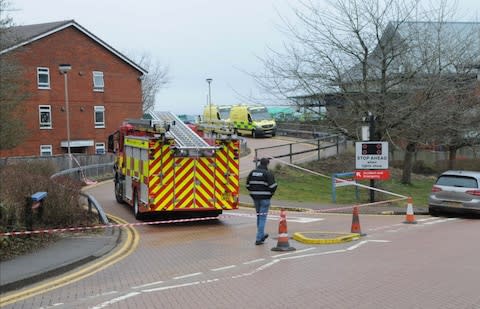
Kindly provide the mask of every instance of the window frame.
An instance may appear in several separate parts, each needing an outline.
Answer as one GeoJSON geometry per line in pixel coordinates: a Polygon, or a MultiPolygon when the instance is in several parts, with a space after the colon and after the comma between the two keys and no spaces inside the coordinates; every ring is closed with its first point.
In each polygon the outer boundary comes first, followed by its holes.
{"type": "Polygon", "coordinates": [[[99,92],[103,92],[104,90],[105,85],[104,80],[104,73],[101,71],[93,71],[92,73],[93,87],[93,91],[99,92]],[[101,78],[101,82],[100,84],[100,80],[97,78],[101,78]]]}
{"type": "Polygon", "coordinates": [[[103,106],[94,106],[94,124],[95,128],[105,128],[105,107],[103,106]],[[101,113],[102,115],[102,120],[101,122],[97,122],[97,113],[101,113]]]}
{"type": "Polygon", "coordinates": [[[53,156],[53,146],[51,145],[42,144],[41,146],[40,144],[40,155],[41,157],[46,156],[53,156]],[[47,149],[46,151],[44,150],[47,149]],[[48,153],[50,154],[47,154],[48,153]]]}
{"type": "Polygon", "coordinates": [[[38,106],[39,116],[39,125],[40,129],[52,129],[52,109],[51,105],[40,105],[38,106]],[[42,113],[48,113],[49,117],[49,122],[43,122],[42,119],[42,113]]]}
{"type": "Polygon", "coordinates": [[[49,68],[47,67],[37,67],[37,85],[38,89],[51,89],[50,86],[50,75],[49,68]],[[46,75],[47,77],[47,82],[45,83],[40,81],[40,75],[46,75]]]}

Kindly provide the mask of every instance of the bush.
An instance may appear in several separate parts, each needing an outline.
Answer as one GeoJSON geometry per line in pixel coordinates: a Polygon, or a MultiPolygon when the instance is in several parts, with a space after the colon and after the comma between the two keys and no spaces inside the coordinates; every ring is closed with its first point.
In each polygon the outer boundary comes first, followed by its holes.
{"type": "MultiPolygon", "coordinates": [[[[81,182],[65,177],[59,177],[52,180],[51,176],[55,170],[54,166],[47,162],[29,162],[0,167],[0,232],[23,231],[27,229],[27,222],[26,210],[27,198],[37,191],[47,191],[47,196],[43,203],[41,217],[36,209],[33,219],[33,229],[48,229],[91,225],[98,222],[96,216],[90,213],[79,203],[79,195],[81,191],[81,182]]],[[[35,247],[43,242],[52,240],[51,235],[43,235],[41,240],[37,237],[5,237],[0,240],[0,260],[8,256],[15,255],[15,250],[22,254],[26,249],[35,247]],[[34,246],[30,244],[38,243],[34,246]]]]}

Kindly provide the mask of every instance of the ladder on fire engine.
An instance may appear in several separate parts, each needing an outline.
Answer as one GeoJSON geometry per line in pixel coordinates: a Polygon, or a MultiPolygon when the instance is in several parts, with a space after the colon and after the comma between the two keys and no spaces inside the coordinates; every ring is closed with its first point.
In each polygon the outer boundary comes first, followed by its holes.
{"type": "Polygon", "coordinates": [[[155,111],[150,113],[154,121],[161,122],[169,125],[169,129],[166,134],[170,135],[174,138],[180,149],[215,149],[216,147],[208,144],[204,139],[199,136],[192,130],[182,121],[178,117],[172,113],[167,111],[155,111]]]}

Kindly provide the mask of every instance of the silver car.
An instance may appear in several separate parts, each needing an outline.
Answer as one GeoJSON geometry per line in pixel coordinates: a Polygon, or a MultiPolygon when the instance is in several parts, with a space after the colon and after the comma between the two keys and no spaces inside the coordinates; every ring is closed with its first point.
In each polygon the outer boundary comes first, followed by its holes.
{"type": "Polygon", "coordinates": [[[446,212],[462,214],[475,214],[480,215],[480,171],[457,171],[451,170],[443,173],[438,177],[429,196],[429,215],[436,216],[441,212],[446,212]]]}

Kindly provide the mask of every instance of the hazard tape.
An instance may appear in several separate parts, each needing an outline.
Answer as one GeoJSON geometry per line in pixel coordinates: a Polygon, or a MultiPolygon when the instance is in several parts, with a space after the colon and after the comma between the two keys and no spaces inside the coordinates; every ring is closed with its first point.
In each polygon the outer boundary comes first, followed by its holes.
{"type": "MultiPolygon", "coordinates": [[[[218,216],[212,217],[195,218],[177,219],[156,221],[116,224],[85,226],[62,228],[45,229],[29,231],[25,230],[21,231],[8,232],[0,233],[0,237],[31,235],[48,234],[68,232],[92,231],[93,230],[109,228],[119,228],[151,225],[166,224],[213,220],[233,218],[244,217],[255,217],[258,215],[267,215],[280,214],[282,210],[271,210],[266,213],[260,213],[244,214],[246,213],[232,215],[226,214],[222,214],[218,216]]],[[[362,207],[378,205],[386,203],[405,200],[402,198],[385,201],[348,206],[324,209],[312,209],[304,213],[311,215],[326,213],[334,211],[353,209],[355,207],[362,207]]],[[[279,207],[283,209],[288,209],[288,207],[279,207]]]]}
{"type": "MultiPolygon", "coordinates": [[[[119,228],[137,226],[179,223],[186,222],[203,221],[214,220],[222,218],[240,217],[237,215],[227,215],[223,214],[215,217],[194,218],[180,219],[157,221],[141,222],[118,224],[100,225],[90,226],[86,226],[63,228],[59,228],[47,229],[28,231],[27,230],[21,231],[8,232],[0,233],[0,237],[28,235],[39,234],[49,234],[66,232],[70,232],[87,231],[106,228],[119,228]]],[[[251,217],[255,216],[255,214],[244,214],[243,217],[251,217]]]]}

